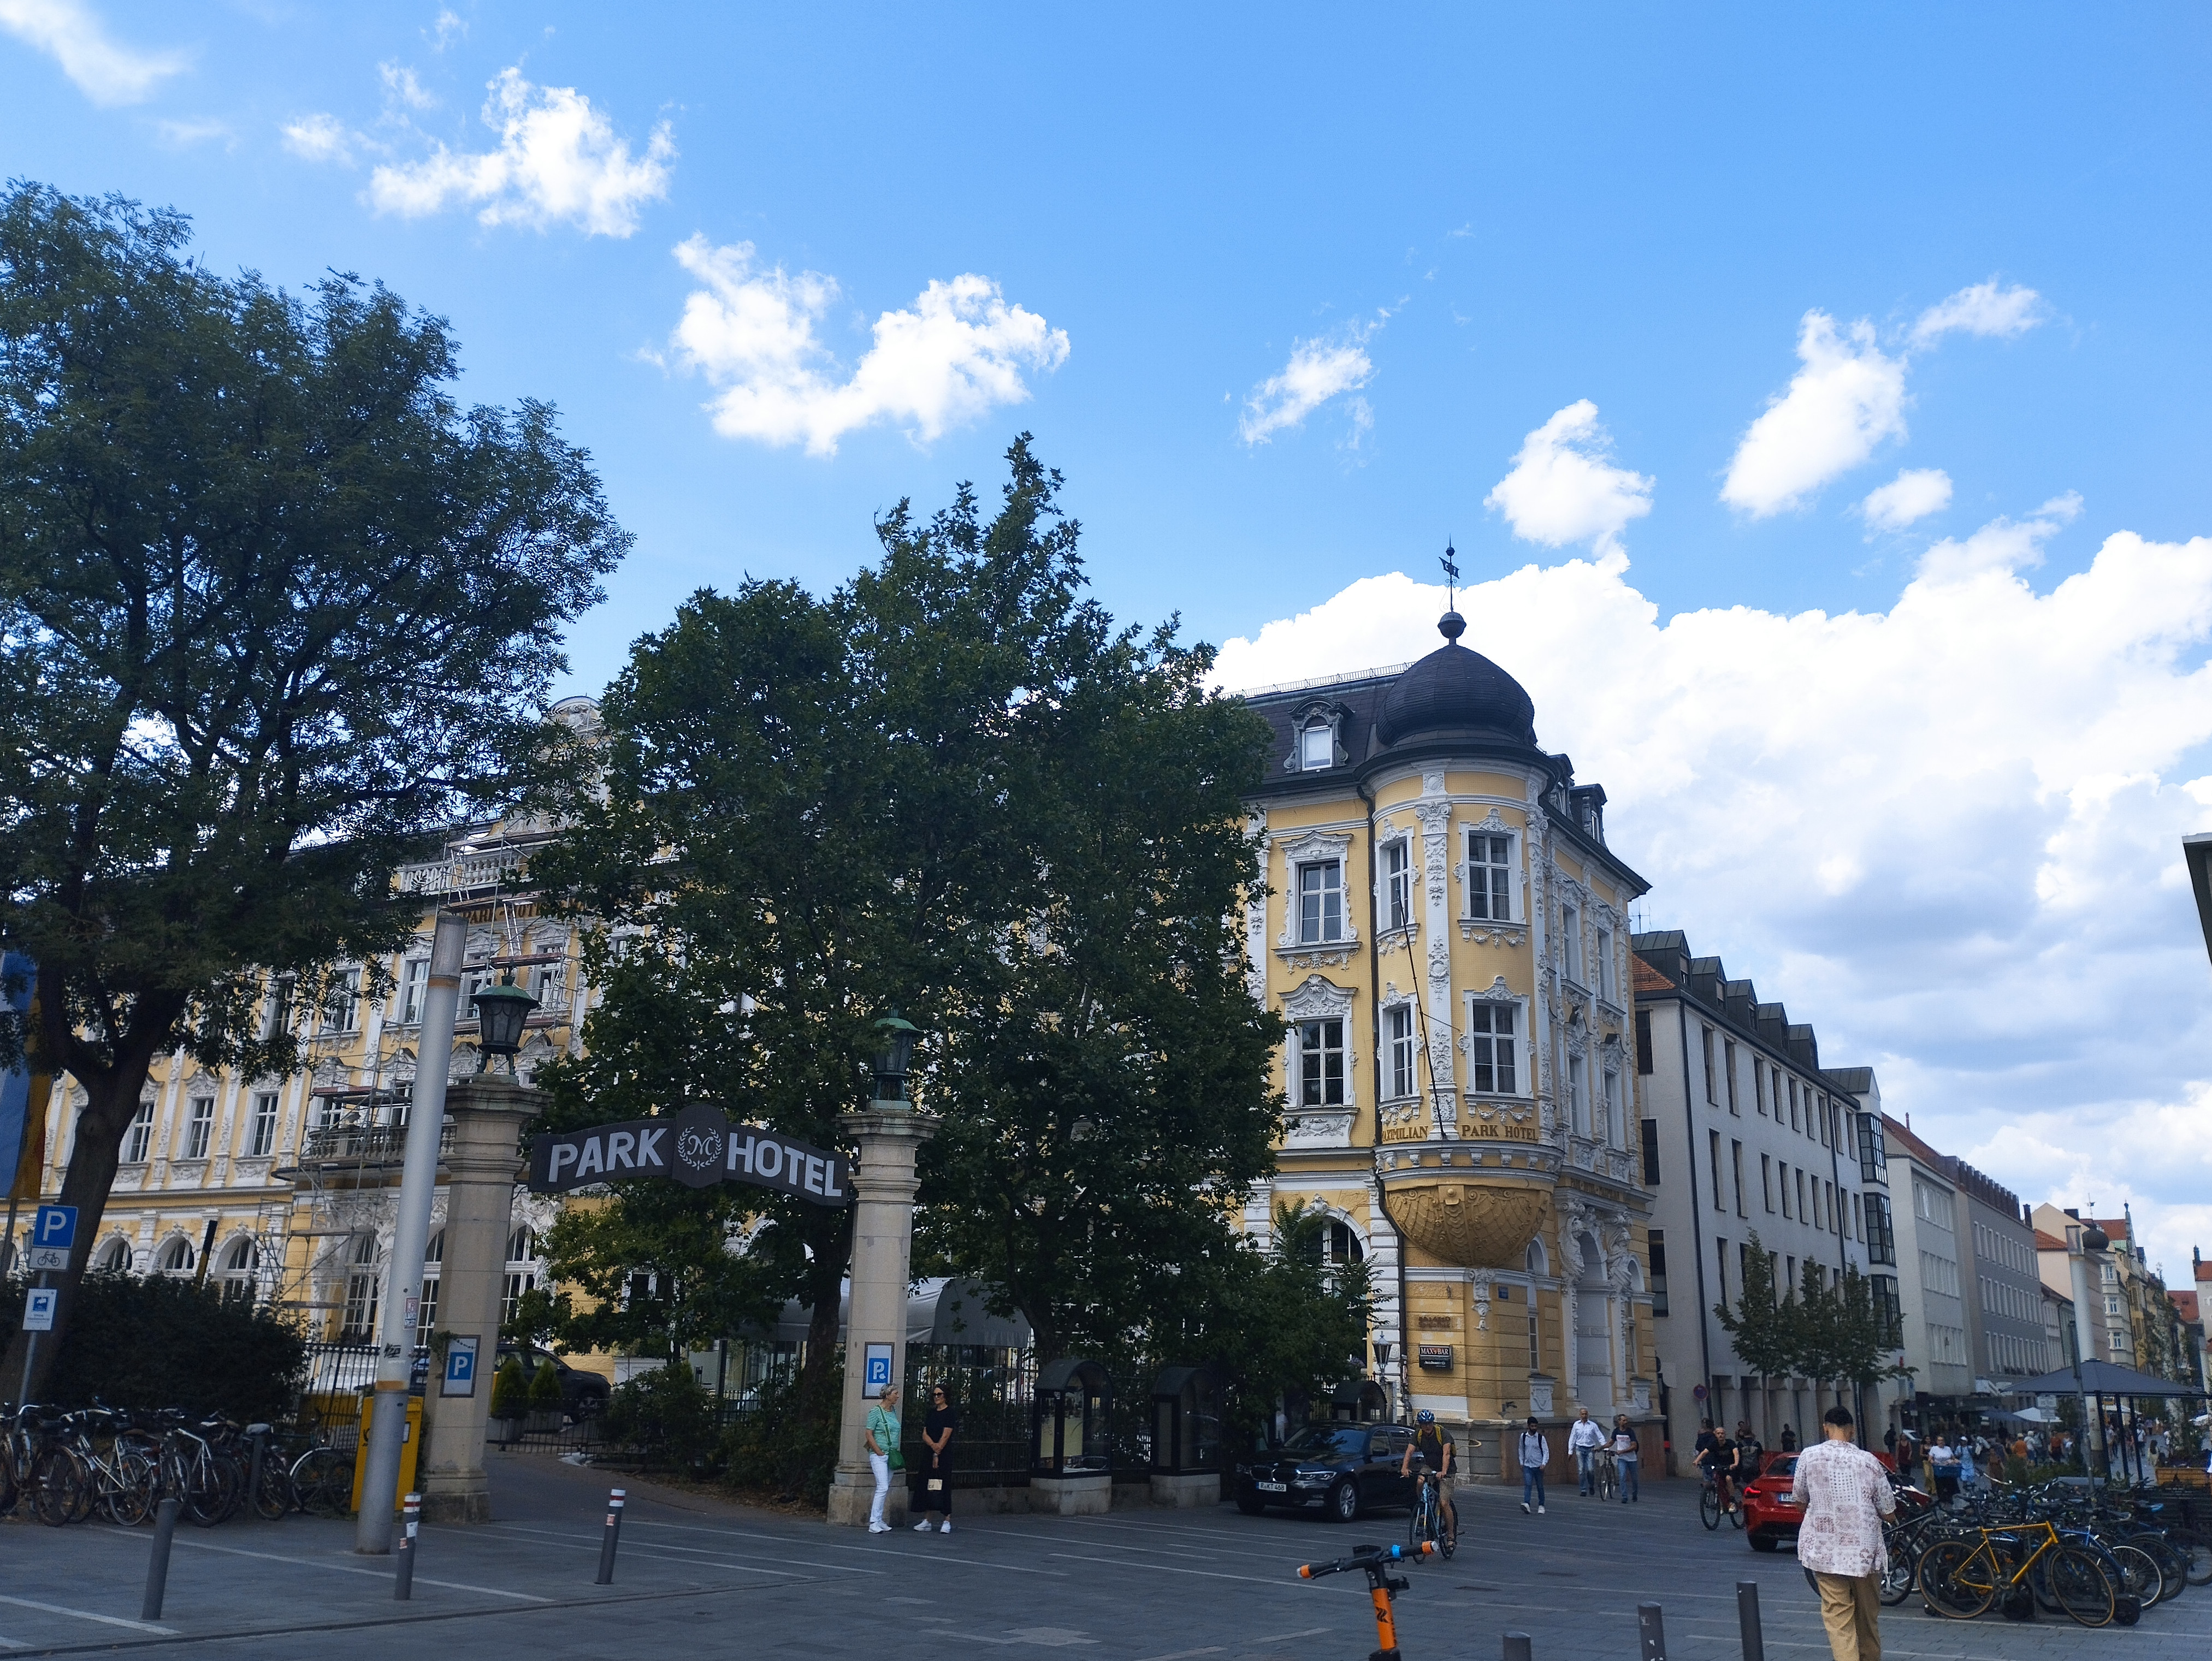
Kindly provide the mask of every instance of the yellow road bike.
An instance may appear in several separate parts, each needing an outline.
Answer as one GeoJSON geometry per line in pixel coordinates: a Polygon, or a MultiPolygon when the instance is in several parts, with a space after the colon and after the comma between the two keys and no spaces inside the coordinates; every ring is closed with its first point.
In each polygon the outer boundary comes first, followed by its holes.
{"type": "Polygon", "coordinates": [[[2036,1601],[2060,1609],[2082,1626],[2094,1628],[2110,1624],[2116,1613],[2116,1583],[2094,1552],[2063,1542],[2052,1523],[2040,1522],[1974,1529],[1971,1535],[1944,1539],[1925,1549],[1917,1572],[1923,1603],[1932,1613],[1954,1619],[1973,1619],[2001,1602],[2008,1615],[2031,1617],[2036,1601]]]}

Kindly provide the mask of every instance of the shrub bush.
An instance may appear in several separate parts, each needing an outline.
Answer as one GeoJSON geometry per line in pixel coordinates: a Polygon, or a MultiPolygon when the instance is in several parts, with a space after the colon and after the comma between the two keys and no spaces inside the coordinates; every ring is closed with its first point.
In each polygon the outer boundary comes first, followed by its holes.
{"type": "Polygon", "coordinates": [[[541,1364],[530,1383],[527,1400],[532,1413],[560,1410],[563,1406],[563,1398],[559,1373],[553,1362],[549,1359],[541,1364]]]}
{"type": "Polygon", "coordinates": [[[495,1374],[489,1409],[489,1416],[495,1419],[518,1419],[526,1416],[528,1411],[529,1384],[518,1355],[511,1355],[499,1367],[495,1374]]]}
{"type": "Polygon", "coordinates": [[[720,1445],[726,1481],[735,1488],[826,1502],[838,1458],[839,1426],[837,1409],[842,1396],[842,1369],[836,1369],[823,1389],[830,1412],[811,1420],[801,1413],[796,1379],[772,1381],[761,1386],[755,1406],[723,1432],[720,1445]]]}
{"type": "MultiPolygon", "coordinates": [[[[95,1396],[111,1405],[143,1408],[178,1407],[197,1414],[218,1414],[242,1423],[282,1418],[289,1415],[306,1370],[306,1344],[297,1327],[274,1311],[178,1278],[94,1273],[85,1276],[75,1296],[64,1348],[46,1392],[48,1402],[68,1408],[88,1405],[95,1396]]],[[[0,1331],[12,1331],[21,1321],[23,1282],[0,1280],[0,1331]]]]}
{"type": "Polygon", "coordinates": [[[697,1381],[688,1364],[678,1361],[633,1378],[612,1391],[603,1422],[609,1440],[635,1448],[652,1459],[665,1460],[684,1469],[705,1466],[716,1453],[717,1414],[714,1398],[697,1381]]]}

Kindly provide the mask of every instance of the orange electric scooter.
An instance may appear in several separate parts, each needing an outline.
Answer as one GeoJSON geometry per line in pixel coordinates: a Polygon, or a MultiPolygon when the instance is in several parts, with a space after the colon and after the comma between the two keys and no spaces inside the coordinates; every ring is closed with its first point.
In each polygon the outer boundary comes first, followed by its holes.
{"type": "Polygon", "coordinates": [[[1369,1579],[1379,1646],[1369,1661],[1401,1661],[1391,1606],[1395,1592],[1409,1588],[1410,1581],[1390,1575],[1389,1567],[1412,1556],[1433,1556],[1437,1549],[1434,1542],[1423,1542],[1416,1554],[1396,1543],[1385,1547],[1361,1544],[1352,1555],[1333,1562],[1301,1565],[1298,1576],[1310,1579],[1340,1572],[1363,1570],[1369,1579]]]}

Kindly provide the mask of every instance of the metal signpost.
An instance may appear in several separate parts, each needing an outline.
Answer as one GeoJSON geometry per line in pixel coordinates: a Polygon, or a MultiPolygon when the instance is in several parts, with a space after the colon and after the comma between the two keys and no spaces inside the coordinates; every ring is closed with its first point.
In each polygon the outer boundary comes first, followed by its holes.
{"type": "Polygon", "coordinates": [[[27,1400],[40,1334],[54,1330],[60,1289],[47,1287],[44,1277],[48,1270],[66,1270],[74,1241],[78,1214],[76,1207],[41,1204],[34,1212],[31,1247],[25,1252],[27,1267],[40,1272],[40,1285],[27,1289],[21,1325],[28,1335],[22,1380],[17,1393],[19,1402],[27,1400]]]}

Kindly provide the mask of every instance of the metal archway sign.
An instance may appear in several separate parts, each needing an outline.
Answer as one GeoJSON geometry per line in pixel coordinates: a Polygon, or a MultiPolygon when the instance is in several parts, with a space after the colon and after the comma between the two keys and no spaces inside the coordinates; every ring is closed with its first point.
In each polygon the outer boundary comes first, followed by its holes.
{"type": "Polygon", "coordinates": [[[560,1193],[616,1180],[658,1178],[699,1189],[727,1180],[771,1189],[814,1204],[839,1207],[851,1203],[851,1167],[847,1158],[756,1126],[733,1124],[720,1110],[695,1103],[671,1116],[608,1124],[570,1132],[538,1134],[530,1140],[527,1185],[532,1192],[560,1193]]]}

